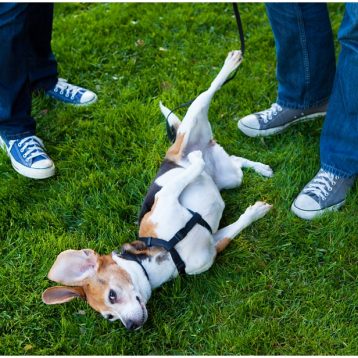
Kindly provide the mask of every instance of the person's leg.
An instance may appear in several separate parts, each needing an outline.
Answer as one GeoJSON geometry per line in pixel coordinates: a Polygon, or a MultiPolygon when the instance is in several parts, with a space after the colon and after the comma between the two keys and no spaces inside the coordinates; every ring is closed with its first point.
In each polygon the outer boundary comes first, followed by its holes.
{"type": "Polygon", "coordinates": [[[23,137],[34,134],[36,125],[34,120],[31,116],[31,95],[28,78],[28,64],[27,60],[28,46],[26,27],[28,5],[12,3],[10,4],[0,4],[0,107],[0,135],[5,136],[9,139],[23,137]]]}
{"type": "Polygon", "coordinates": [[[349,177],[358,174],[358,4],[347,3],[346,10],[338,35],[341,46],[334,86],[330,101],[326,118],[323,127],[320,144],[320,155],[322,168],[328,171],[343,177],[349,177]]]}
{"type": "Polygon", "coordinates": [[[28,29],[28,4],[0,4],[0,126],[0,146],[6,150],[16,171],[25,176],[33,178],[46,178],[54,174],[54,164],[44,151],[42,141],[34,135],[36,125],[34,120],[31,116],[31,93],[30,89],[28,56],[29,52],[28,29]]]}
{"type": "Polygon", "coordinates": [[[346,4],[346,11],[338,35],[341,47],[333,89],[329,104],[326,118],[323,127],[320,143],[320,149],[321,169],[313,179],[309,182],[298,196],[292,205],[292,211],[301,218],[309,219],[329,210],[335,210],[342,206],[358,172],[358,43],[358,4],[346,4]]]}
{"type": "Polygon", "coordinates": [[[43,3],[34,4],[29,4],[29,22],[30,56],[30,79],[32,90],[44,90],[47,95],[60,101],[75,105],[87,105],[95,102],[97,97],[93,92],[81,87],[73,85],[62,79],[58,78],[57,63],[51,47],[53,16],[53,4],[43,3]]]}
{"type": "Polygon", "coordinates": [[[52,52],[51,45],[53,14],[53,4],[45,3],[33,3],[29,5],[28,12],[28,30],[30,47],[29,66],[29,77],[32,89],[39,89],[48,90],[53,88],[56,84],[58,79],[57,64],[55,57],[52,52]]]}
{"type": "Polygon", "coordinates": [[[265,5],[274,35],[276,48],[277,66],[276,72],[278,83],[278,96],[276,102],[270,109],[250,115],[240,120],[239,127],[244,133],[250,136],[269,135],[281,132],[289,126],[300,121],[317,117],[325,114],[328,99],[331,93],[335,70],[335,60],[334,47],[331,27],[326,4],[318,3],[274,3],[265,5]]]}
{"type": "Polygon", "coordinates": [[[278,93],[277,102],[280,106],[293,109],[307,109],[321,104],[327,101],[331,93],[335,71],[335,58],[332,32],[327,7],[324,3],[275,3],[266,5],[267,12],[274,35],[276,49],[277,65],[276,74],[278,82],[278,93]]]}

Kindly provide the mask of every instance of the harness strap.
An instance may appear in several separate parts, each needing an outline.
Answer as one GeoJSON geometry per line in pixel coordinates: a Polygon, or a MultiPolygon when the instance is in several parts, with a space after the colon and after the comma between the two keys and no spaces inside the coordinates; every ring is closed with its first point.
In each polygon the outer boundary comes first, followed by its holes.
{"type": "Polygon", "coordinates": [[[139,264],[141,268],[142,268],[145,275],[149,282],[149,277],[147,272],[141,262],[137,256],[128,252],[122,252],[122,253],[117,256],[119,257],[126,260],[133,261],[139,264]]]}
{"type": "Polygon", "coordinates": [[[183,240],[196,224],[199,224],[207,229],[212,234],[212,230],[208,223],[203,219],[199,213],[193,211],[188,209],[188,210],[192,215],[192,217],[183,228],[178,231],[169,241],[151,237],[140,237],[139,240],[143,242],[148,247],[162,247],[170,253],[180,275],[185,274],[185,264],[178,253],[175,247],[179,242],[183,240]]]}

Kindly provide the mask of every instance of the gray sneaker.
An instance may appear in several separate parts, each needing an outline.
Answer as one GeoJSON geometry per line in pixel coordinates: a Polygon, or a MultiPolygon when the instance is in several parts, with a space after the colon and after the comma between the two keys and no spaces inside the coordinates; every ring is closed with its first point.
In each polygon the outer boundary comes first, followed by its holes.
{"type": "Polygon", "coordinates": [[[299,122],[313,119],[325,115],[328,103],[328,102],[320,106],[302,110],[291,109],[282,107],[276,103],[272,104],[271,108],[247,116],[239,120],[238,127],[243,133],[250,137],[263,136],[267,136],[282,132],[285,129],[294,124],[299,122]]]}
{"type": "Polygon", "coordinates": [[[337,176],[322,169],[320,169],[316,175],[304,188],[294,201],[291,207],[292,212],[302,219],[310,220],[318,216],[327,211],[338,210],[344,203],[349,190],[354,183],[354,177],[344,178],[337,176]]]}

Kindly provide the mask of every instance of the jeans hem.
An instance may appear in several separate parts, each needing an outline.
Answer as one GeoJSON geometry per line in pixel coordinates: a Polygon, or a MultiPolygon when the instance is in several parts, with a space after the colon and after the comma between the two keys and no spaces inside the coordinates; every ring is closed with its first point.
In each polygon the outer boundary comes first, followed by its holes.
{"type": "Polygon", "coordinates": [[[34,85],[33,83],[32,86],[32,92],[38,92],[43,91],[47,92],[48,90],[52,90],[56,85],[58,81],[58,75],[56,74],[53,75],[40,80],[35,81],[34,85]]]}
{"type": "Polygon", "coordinates": [[[329,96],[322,99],[311,103],[307,105],[307,104],[302,105],[300,104],[289,102],[281,99],[277,99],[277,104],[278,104],[282,107],[291,109],[302,110],[306,110],[311,108],[318,107],[328,102],[329,98],[329,96]]]}
{"type": "Polygon", "coordinates": [[[5,132],[0,132],[0,134],[1,136],[5,137],[6,140],[17,140],[22,139],[29,136],[35,135],[35,131],[24,131],[26,132],[22,132],[14,134],[8,134],[5,132]]]}
{"type": "Polygon", "coordinates": [[[334,175],[338,176],[342,178],[350,178],[356,176],[352,173],[348,173],[345,171],[335,168],[334,166],[323,163],[321,163],[321,167],[326,171],[334,175]]]}

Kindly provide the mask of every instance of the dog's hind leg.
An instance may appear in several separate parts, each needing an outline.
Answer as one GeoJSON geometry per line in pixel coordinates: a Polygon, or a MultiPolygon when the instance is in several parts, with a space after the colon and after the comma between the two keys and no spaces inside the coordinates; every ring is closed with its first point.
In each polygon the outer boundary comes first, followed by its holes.
{"type": "Polygon", "coordinates": [[[239,66],[242,60],[241,51],[231,51],[228,55],[222,68],[217,76],[211,84],[209,89],[199,95],[190,106],[177,132],[177,136],[183,135],[184,139],[182,145],[184,155],[193,150],[203,150],[212,138],[212,132],[210,124],[208,120],[208,112],[211,100],[214,95],[221,87],[230,74],[239,66]]]}
{"type": "Polygon", "coordinates": [[[247,208],[245,212],[239,218],[236,222],[230,225],[219,230],[213,235],[216,249],[217,253],[221,252],[227,247],[231,240],[237,236],[240,232],[250,225],[255,221],[263,217],[273,206],[263,202],[256,202],[255,204],[247,208]]]}
{"type": "Polygon", "coordinates": [[[258,162],[250,161],[250,160],[232,155],[230,157],[234,165],[239,168],[251,168],[256,172],[266,177],[272,177],[273,175],[273,170],[268,165],[258,162]]]}

